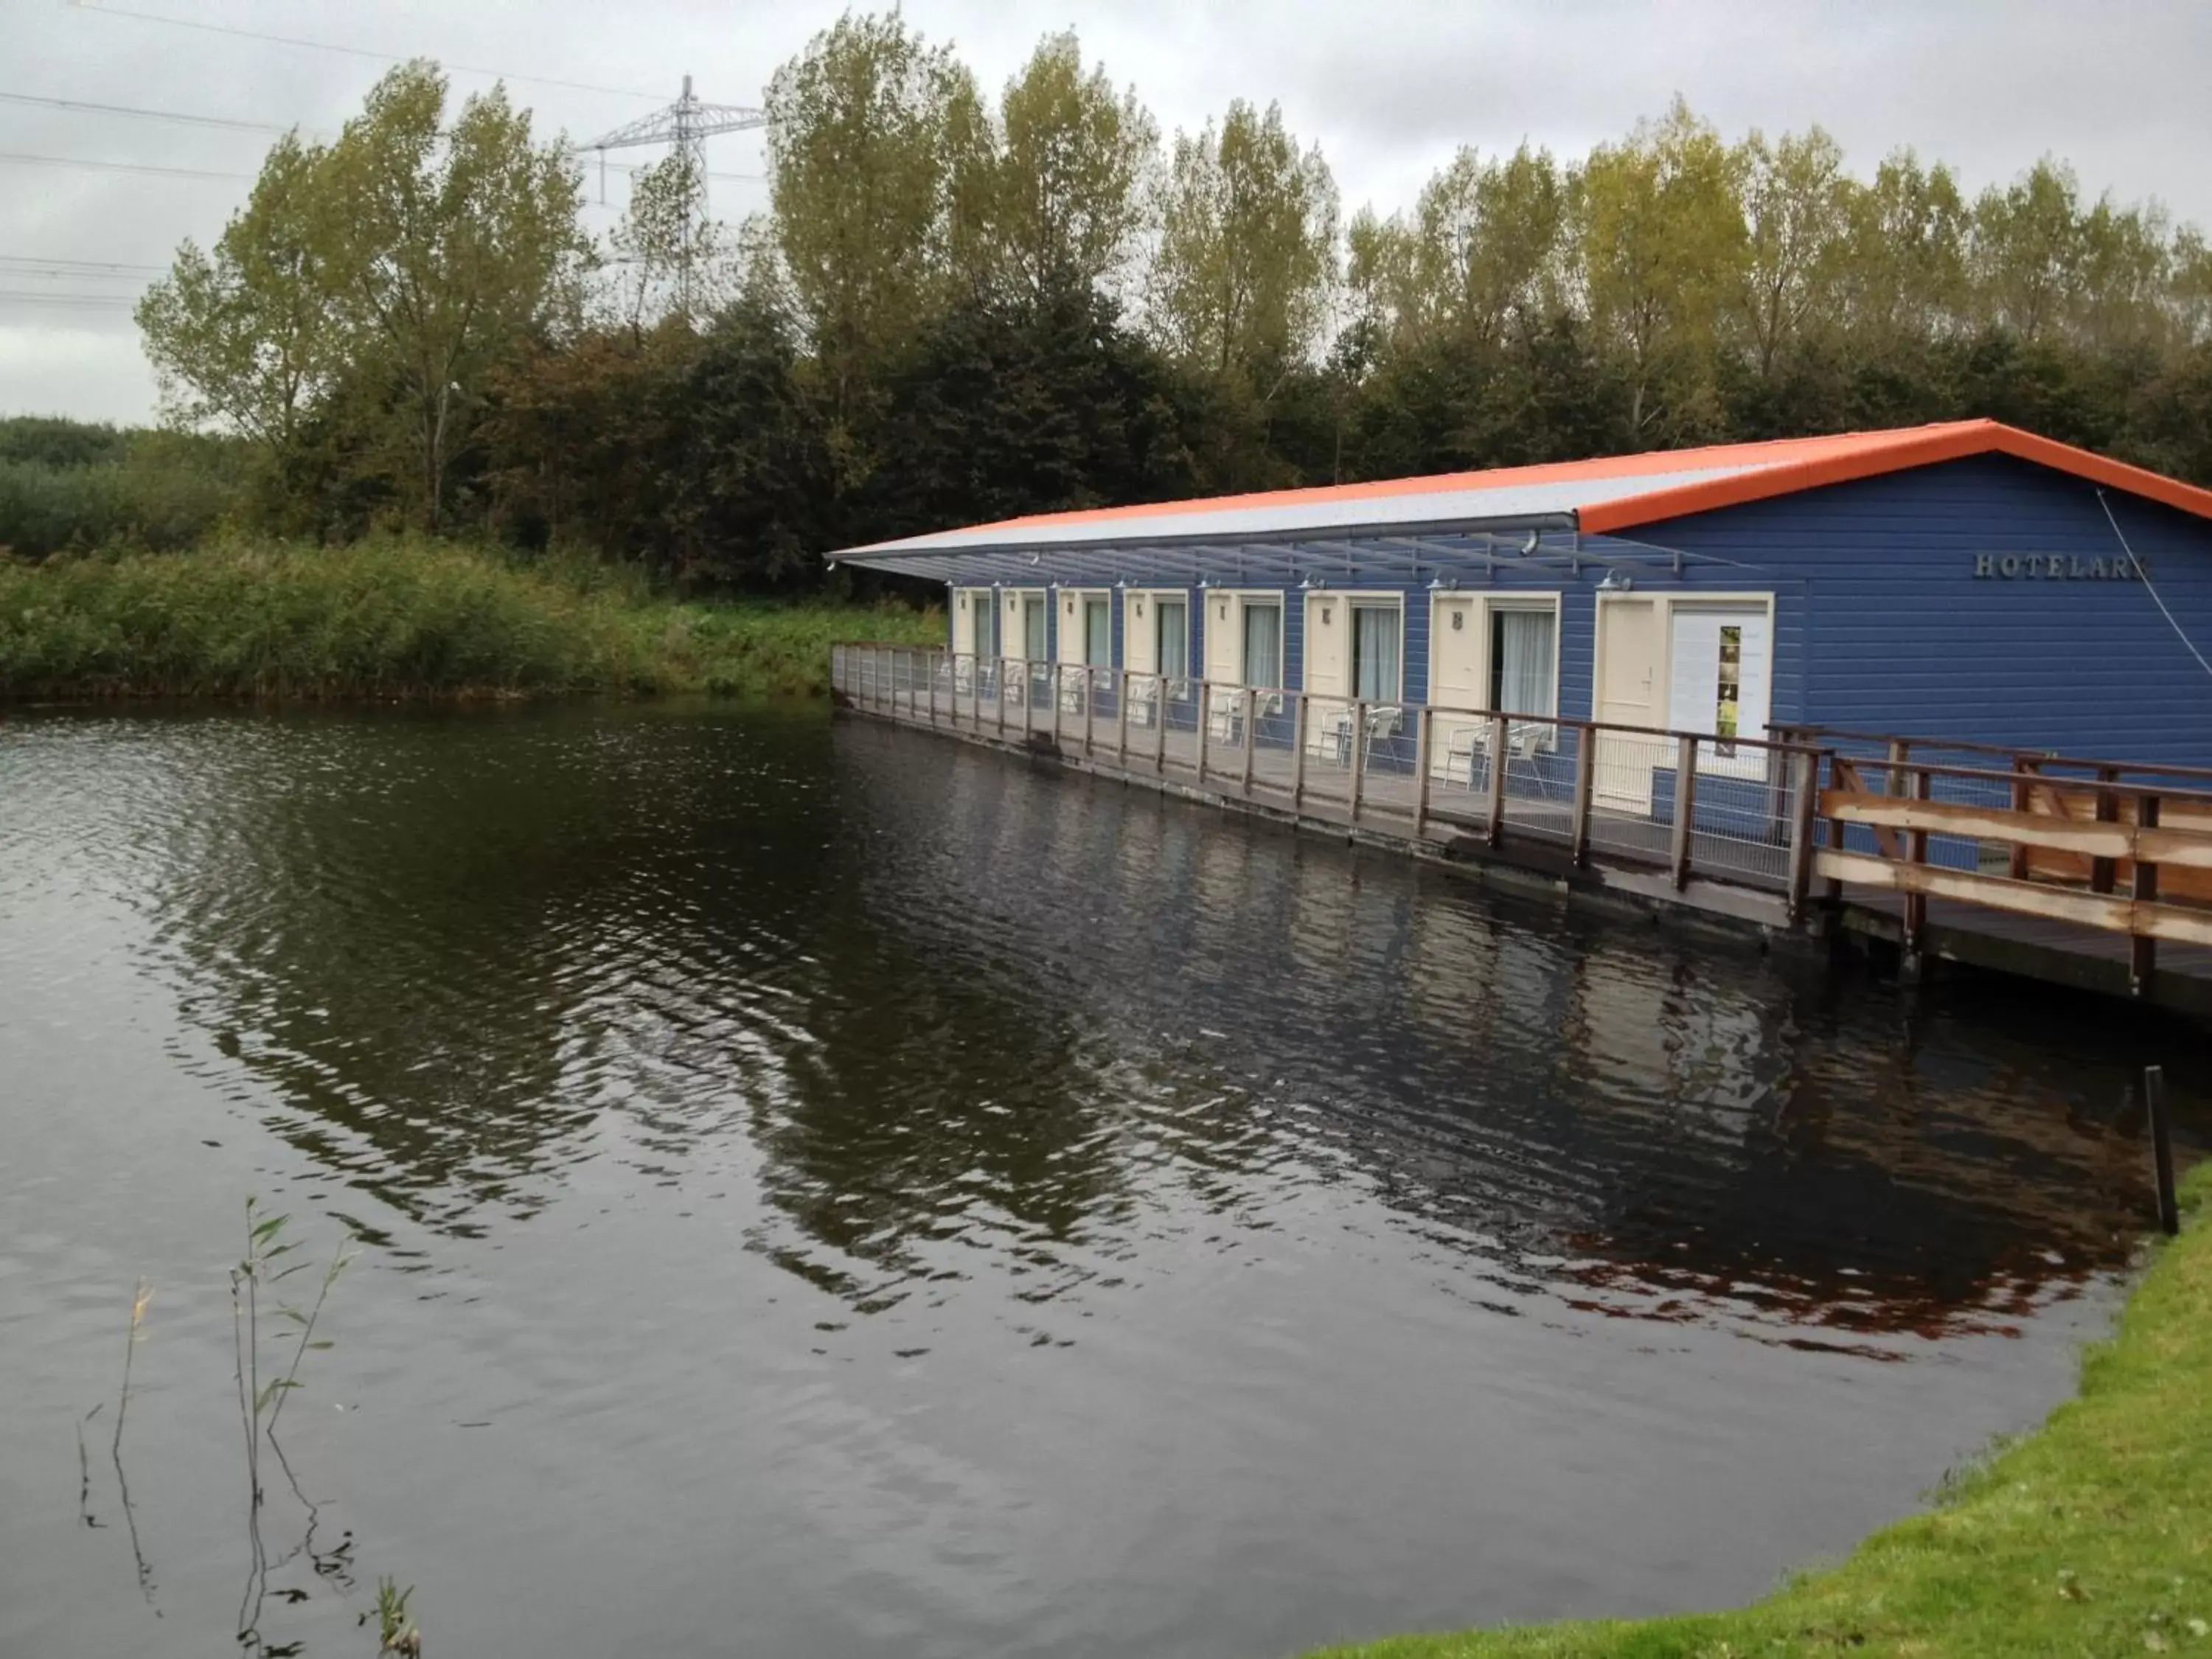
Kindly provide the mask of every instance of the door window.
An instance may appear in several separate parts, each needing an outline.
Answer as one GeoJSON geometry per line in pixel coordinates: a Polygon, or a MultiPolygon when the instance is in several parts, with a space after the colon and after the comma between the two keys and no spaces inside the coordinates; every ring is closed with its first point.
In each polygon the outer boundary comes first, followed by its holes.
{"type": "Polygon", "coordinates": [[[1282,612],[1279,605],[1247,604],[1243,609],[1243,684],[1251,687],[1276,688],[1282,684],[1281,639],[1282,612]]]}
{"type": "Polygon", "coordinates": [[[1490,652],[1490,708],[1506,714],[1549,715],[1555,712],[1554,644],[1556,622],[1553,613],[1547,610],[1500,608],[1492,611],[1490,652]]]}
{"type": "Polygon", "coordinates": [[[1048,660],[1048,643],[1047,637],[1048,611],[1045,600],[1036,598],[1026,598],[1023,603],[1024,657],[1030,661],[1048,660]]]}
{"type": "Polygon", "coordinates": [[[1355,605],[1352,609],[1353,632],[1352,647],[1354,696],[1358,700],[1376,703],[1395,703],[1400,697],[1401,612],[1396,606],[1355,605]]]}
{"type": "Polygon", "coordinates": [[[1164,599],[1157,603],[1157,660],[1159,672],[1165,678],[1177,680],[1187,677],[1188,670],[1188,626],[1187,602],[1179,599],[1164,599]]]}

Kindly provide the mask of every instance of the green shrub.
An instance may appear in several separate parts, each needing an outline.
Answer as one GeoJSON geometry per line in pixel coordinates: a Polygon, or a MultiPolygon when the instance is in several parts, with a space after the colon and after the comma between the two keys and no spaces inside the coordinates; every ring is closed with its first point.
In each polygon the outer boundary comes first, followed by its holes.
{"type": "Polygon", "coordinates": [[[865,635],[926,643],[942,638],[942,615],[890,607],[870,613],[827,605],[684,605],[654,599],[619,570],[594,574],[573,559],[532,565],[497,553],[417,539],[380,539],[340,548],[222,543],[185,553],[65,554],[39,563],[0,561],[0,696],[149,695],[342,698],[587,691],[817,694],[825,690],[830,643],[865,635]]]}

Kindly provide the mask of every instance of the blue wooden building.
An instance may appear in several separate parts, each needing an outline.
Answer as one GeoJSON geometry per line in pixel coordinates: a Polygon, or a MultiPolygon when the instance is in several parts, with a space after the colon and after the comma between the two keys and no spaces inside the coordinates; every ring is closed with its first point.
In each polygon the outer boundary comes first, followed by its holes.
{"type": "Polygon", "coordinates": [[[1991,422],[1978,422],[1034,517],[843,550],[837,559],[944,584],[955,655],[1075,664],[1397,705],[1496,711],[1752,738],[1784,726],[1892,732],[2168,764],[2212,766],[2212,493],[1991,422]]]}

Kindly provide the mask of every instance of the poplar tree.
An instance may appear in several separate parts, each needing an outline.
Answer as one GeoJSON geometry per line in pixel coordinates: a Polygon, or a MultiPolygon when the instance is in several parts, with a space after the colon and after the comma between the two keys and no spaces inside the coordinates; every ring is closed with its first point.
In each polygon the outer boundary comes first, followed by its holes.
{"type": "Polygon", "coordinates": [[[1151,320],[1164,343],[1182,360],[1224,380],[1241,378],[1250,385],[1309,358],[1321,341],[1335,283],[1338,201],[1334,183],[1317,147],[1301,150],[1273,104],[1262,113],[1242,100],[1233,102],[1218,129],[1212,122],[1197,135],[1177,134],[1164,193],[1160,239],[1149,300],[1151,320]]]}

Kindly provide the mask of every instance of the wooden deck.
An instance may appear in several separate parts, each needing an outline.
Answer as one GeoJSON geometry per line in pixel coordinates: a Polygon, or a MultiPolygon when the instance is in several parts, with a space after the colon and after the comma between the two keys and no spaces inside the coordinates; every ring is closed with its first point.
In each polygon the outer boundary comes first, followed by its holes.
{"type": "MultiPolygon", "coordinates": [[[[1710,821],[1685,800],[1609,799],[1571,751],[1642,743],[1635,762],[1648,770],[1671,761],[1677,735],[1558,721],[1553,746],[1512,750],[1494,779],[1483,753],[1449,751],[1423,714],[1417,732],[1367,740],[1368,714],[1325,727],[1317,710],[1351,707],[1340,701],[1267,693],[1277,716],[1255,719],[1240,688],[1165,702],[1106,691],[1055,695],[1048,683],[998,701],[989,676],[855,671],[841,657],[836,685],[842,706],[891,723],[1423,857],[1469,866],[1505,880],[1650,913],[1697,918],[1813,944],[1842,936],[1895,945],[1909,967],[1932,957],[2212,1018],[2212,945],[2177,939],[2160,945],[2151,972],[2140,940],[2106,928],[1936,896],[1814,879],[1807,875],[1871,863],[1863,854],[1829,855],[1844,844],[1840,822],[1813,827],[1813,803],[1790,804],[1778,744],[1774,762],[1751,787],[1777,792],[1772,819],[1710,821]],[[1797,823],[1806,825],[1807,858],[1792,858],[1797,823]]],[[[1927,835],[1896,836],[1925,856],[1927,835]]]]}

